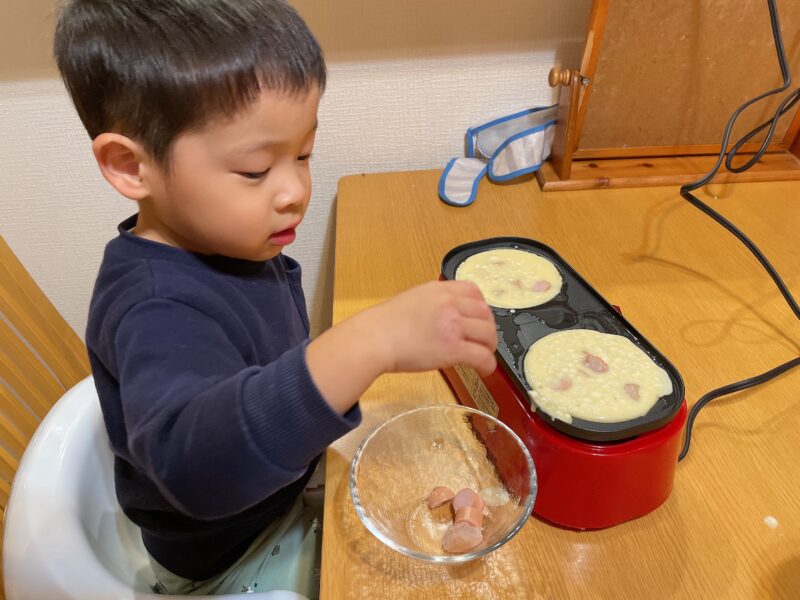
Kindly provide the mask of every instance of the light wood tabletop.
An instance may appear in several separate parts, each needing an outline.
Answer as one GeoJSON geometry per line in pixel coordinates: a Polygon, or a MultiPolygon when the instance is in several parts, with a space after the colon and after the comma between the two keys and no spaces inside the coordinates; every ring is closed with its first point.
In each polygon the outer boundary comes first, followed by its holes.
{"type": "MultiPolygon", "coordinates": [[[[354,599],[537,598],[800,598],[800,368],[762,386],[716,400],[699,414],[688,457],[678,465],[674,490],[665,504],[647,516],[605,530],[581,532],[557,528],[532,517],[515,538],[487,557],[459,566],[439,566],[415,561],[389,549],[367,531],[353,509],[348,484],[350,462],[358,442],[388,417],[422,404],[455,402],[440,372],[381,376],[362,397],[363,424],[328,449],[321,591],[323,600],[354,599]]],[[[448,207],[437,199],[438,171],[349,176],[341,180],[337,202],[333,321],[338,322],[409,287],[438,277],[442,256],[455,245],[496,236],[526,236],[551,246],[607,300],[620,306],[627,319],[676,366],[685,380],[688,405],[713,388],[752,376],[800,355],[800,325],[761,266],[733,236],[679,197],[677,187],[543,193],[535,181],[502,185],[482,181],[476,202],[467,208],[448,207]]],[[[742,228],[768,256],[796,297],[800,297],[800,182],[710,185],[700,196],[742,228]]]]}

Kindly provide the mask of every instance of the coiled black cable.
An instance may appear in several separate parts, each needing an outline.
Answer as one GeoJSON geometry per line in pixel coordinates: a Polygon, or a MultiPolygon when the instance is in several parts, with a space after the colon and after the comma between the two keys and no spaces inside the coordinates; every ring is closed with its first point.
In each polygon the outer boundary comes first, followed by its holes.
{"type": "MultiPolygon", "coordinates": [[[[772,139],[779,119],[800,100],[800,88],[796,89],[783,100],[772,117],[743,136],[728,152],[727,147],[733,127],[740,114],[751,105],[763,99],[786,91],[791,86],[791,77],[785,52],[775,0],[767,0],[768,4],[774,41],[783,80],[782,86],[750,99],[734,111],[724,130],[719,154],[716,164],[705,176],[680,188],[680,195],[694,206],[719,223],[733,234],[748,248],[770,275],[797,318],[800,319],[800,307],[777,272],[763,253],[740,229],[716,211],[704,203],[691,192],[709,183],[724,162],[727,169],[732,172],[739,173],[753,166],[765,153],[772,139]],[[736,154],[744,144],[768,125],[769,129],[760,147],[751,159],[735,168],[732,163],[736,154]]],[[[762,374],[718,388],[707,393],[694,404],[688,416],[683,447],[678,458],[679,462],[687,455],[691,441],[692,428],[699,411],[715,398],[750,388],[770,380],[800,364],[799,356],[762,374]]]]}

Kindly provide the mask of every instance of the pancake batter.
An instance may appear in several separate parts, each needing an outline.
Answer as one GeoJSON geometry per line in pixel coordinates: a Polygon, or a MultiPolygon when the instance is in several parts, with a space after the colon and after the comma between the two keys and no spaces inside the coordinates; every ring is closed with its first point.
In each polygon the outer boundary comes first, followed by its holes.
{"type": "Polygon", "coordinates": [[[500,308],[525,308],[543,304],[551,300],[560,292],[563,282],[561,275],[552,262],[534,253],[516,249],[500,248],[474,254],[461,263],[456,272],[455,279],[472,281],[478,285],[487,303],[492,306],[500,308]]]}
{"type": "Polygon", "coordinates": [[[570,423],[573,417],[596,422],[622,422],[645,415],[655,404],[659,398],[672,392],[672,383],[667,373],[652,361],[647,354],[626,337],[583,329],[558,331],[539,340],[530,347],[524,359],[525,376],[532,389],[530,393],[535,403],[551,417],[570,423]]]}

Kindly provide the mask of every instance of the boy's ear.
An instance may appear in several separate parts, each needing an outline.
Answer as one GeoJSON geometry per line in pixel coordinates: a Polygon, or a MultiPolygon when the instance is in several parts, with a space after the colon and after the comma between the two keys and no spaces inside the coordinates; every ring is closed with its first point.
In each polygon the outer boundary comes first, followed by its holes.
{"type": "Polygon", "coordinates": [[[147,160],[147,155],[140,144],[123,135],[115,133],[102,133],[93,140],[92,149],[97,163],[105,179],[122,195],[133,200],[141,200],[150,195],[149,187],[142,177],[142,163],[147,160]]]}

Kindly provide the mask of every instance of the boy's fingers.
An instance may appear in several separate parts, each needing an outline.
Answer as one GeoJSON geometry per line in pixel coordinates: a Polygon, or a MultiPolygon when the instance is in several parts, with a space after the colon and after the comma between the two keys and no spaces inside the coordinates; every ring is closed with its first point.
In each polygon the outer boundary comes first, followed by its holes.
{"type": "Polygon", "coordinates": [[[497,344],[497,334],[494,320],[490,321],[483,319],[470,318],[463,321],[463,334],[465,339],[470,342],[474,342],[480,344],[493,352],[497,344]]]}
{"type": "Polygon", "coordinates": [[[468,281],[458,281],[454,280],[445,282],[449,287],[452,292],[460,296],[470,297],[483,300],[483,296],[478,287],[474,282],[468,281]]]}
{"type": "Polygon", "coordinates": [[[463,296],[458,298],[458,309],[462,316],[469,318],[480,318],[486,320],[490,319],[492,314],[488,305],[482,299],[467,296],[463,296]]]}
{"type": "Polygon", "coordinates": [[[459,363],[466,366],[476,369],[478,373],[485,376],[491,374],[495,369],[497,365],[494,353],[485,346],[474,342],[465,341],[462,345],[459,353],[460,357],[459,363]]]}

